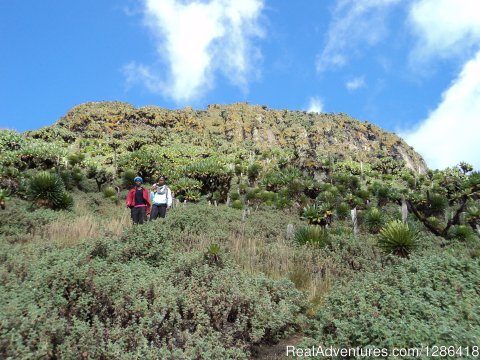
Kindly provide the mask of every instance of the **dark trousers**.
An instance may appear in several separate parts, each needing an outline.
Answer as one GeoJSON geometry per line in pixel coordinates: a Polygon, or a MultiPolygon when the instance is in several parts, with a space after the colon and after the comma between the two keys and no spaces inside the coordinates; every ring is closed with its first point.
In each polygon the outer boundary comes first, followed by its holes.
{"type": "Polygon", "coordinates": [[[146,219],[146,207],[134,207],[132,208],[131,209],[131,215],[133,223],[134,224],[143,224],[145,219],[146,219]]]}
{"type": "Polygon", "coordinates": [[[150,216],[150,220],[154,220],[158,217],[160,217],[165,218],[166,214],[167,206],[167,204],[162,204],[158,205],[154,204],[153,203],[150,216]]]}

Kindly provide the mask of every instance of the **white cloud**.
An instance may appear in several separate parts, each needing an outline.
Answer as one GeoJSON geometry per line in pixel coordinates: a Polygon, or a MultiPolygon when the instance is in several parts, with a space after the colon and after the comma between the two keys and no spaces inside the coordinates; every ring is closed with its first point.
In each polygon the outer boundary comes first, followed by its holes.
{"type": "Polygon", "coordinates": [[[183,0],[144,0],[144,10],[146,22],[156,41],[156,49],[160,62],[168,66],[168,75],[161,74],[158,66],[149,66],[132,63],[124,68],[128,83],[141,82],[151,91],[171,98],[178,102],[184,102],[199,98],[214,86],[216,73],[220,72],[234,84],[245,90],[248,84],[248,77],[254,72],[255,64],[259,58],[259,51],[252,44],[252,39],[264,36],[258,21],[263,7],[263,0],[211,0],[207,1],[183,0]]]}
{"type": "Polygon", "coordinates": [[[363,76],[361,77],[357,77],[348,81],[347,81],[345,85],[348,90],[353,91],[365,86],[365,80],[363,76]]]}
{"type": "Polygon", "coordinates": [[[385,24],[387,12],[391,6],[400,3],[400,0],[338,0],[333,15],[333,19],[329,27],[326,44],[322,52],[317,56],[316,65],[317,71],[321,72],[333,67],[341,67],[348,63],[348,55],[360,45],[373,46],[383,40],[387,33],[387,29],[385,24]]]}
{"type": "Polygon", "coordinates": [[[417,0],[412,5],[409,12],[409,22],[412,26],[412,30],[418,37],[418,42],[413,54],[414,60],[429,60],[433,57],[448,57],[462,55],[466,53],[471,56],[472,52],[478,47],[480,36],[480,2],[477,0],[417,0]]]}
{"type": "Polygon", "coordinates": [[[435,168],[443,168],[456,165],[462,160],[473,164],[476,169],[480,169],[480,148],[479,144],[480,132],[480,50],[476,56],[465,64],[459,76],[442,96],[442,101],[438,106],[416,130],[403,135],[407,142],[420,152],[430,167],[435,168]]]}
{"type": "Polygon", "coordinates": [[[418,42],[412,54],[414,62],[431,62],[439,58],[459,57],[468,60],[463,64],[462,69],[458,76],[443,94],[440,103],[415,130],[408,132],[403,137],[422,154],[430,167],[437,168],[442,168],[455,165],[462,161],[470,162],[479,170],[480,160],[478,142],[480,131],[480,86],[480,3],[476,0],[417,0],[412,3],[409,13],[409,20],[412,25],[412,29],[418,38],[418,42]]]}
{"type": "Polygon", "coordinates": [[[311,97],[309,100],[308,110],[306,111],[310,112],[321,113],[323,110],[323,106],[324,106],[323,102],[320,98],[316,97],[311,97]]]}

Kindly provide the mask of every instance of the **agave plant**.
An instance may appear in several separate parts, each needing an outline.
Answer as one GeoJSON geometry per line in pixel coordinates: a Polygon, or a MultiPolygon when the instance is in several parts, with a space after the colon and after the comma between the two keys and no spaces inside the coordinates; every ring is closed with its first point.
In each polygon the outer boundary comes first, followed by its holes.
{"type": "Polygon", "coordinates": [[[58,174],[42,171],[32,177],[29,183],[29,191],[28,191],[30,198],[36,205],[52,208],[54,209],[59,207],[65,199],[64,196],[64,185],[62,179],[58,174]]]}
{"type": "Polygon", "coordinates": [[[316,199],[319,194],[321,190],[321,185],[318,181],[311,179],[306,179],[304,182],[304,188],[305,186],[304,192],[308,197],[312,199],[316,199]]]}
{"type": "Polygon", "coordinates": [[[433,216],[442,214],[444,212],[448,205],[448,199],[444,196],[440,194],[430,193],[427,198],[429,208],[430,212],[433,216]]]}
{"type": "Polygon", "coordinates": [[[60,202],[58,204],[55,208],[55,209],[62,210],[72,210],[72,209],[74,205],[74,201],[73,197],[70,193],[66,192],[63,192],[61,196],[60,202]]]}
{"type": "Polygon", "coordinates": [[[215,243],[213,243],[208,247],[206,252],[204,256],[207,261],[213,264],[221,265],[221,259],[220,257],[221,249],[219,245],[215,243]]]}
{"type": "Polygon", "coordinates": [[[464,225],[459,225],[452,227],[450,230],[450,236],[459,240],[464,241],[465,241],[473,237],[474,233],[471,227],[464,225]]]}
{"type": "Polygon", "coordinates": [[[312,205],[303,208],[303,212],[301,218],[308,221],[309,223],[313,223],[320,215],[319,214],[319,210],[317,206],[316,205],[312,205]]]}
{"type": "Polygon", "coordinates": [[[408,224],[405,224],[397,220],[388,223],[380,232],[377,245],[387,252],[403,257],[408,257],[411,251],[417,248],[420,237],[418,233],[409,228],[408,224]]]}
{"type": "Polygon", "coordinates": [[[316,225],[325,226],[331,224],[333,214],[331,205],[327,203],[320,205],[314,204],[303,208],[303,212],[301,218],[307,220],[310,225],[316,225]]]}
{"type": "Polygon", "coordinates": [[[201,195],[199,191],[197,190],[187,190],[183,196],[184,200],[186,200],[190,202],[196,202],[200,200],[201,195]]]}
{"type": "Polygon", "coordinates": [[[336,209],[336,214],[339,219],[345,219],[349,216],[350,212],[350,205],[345,202],[343,202],[339,204],[336,209]]]}
{"type": "Polygon", "coordinates": [[[123,187],[127,188],[132,186],[134,178],[137,176],[137,172],[133,170],[129,169],[126,169],[122,174],[122,183],[123,187]]]}
{"type": "Polygon", "coordinates": [[[384,217],[381,211],[377,208],[373,207],[367,213],[365,220],[366,223],[370,233],[377,234],[380,230],[384,222],[384,217]]]}
{"type": "Polygon", "coordinates": [[[469,223],[471,227],[475,229],[477,225],[480,225],[480,206],[472,205],[467,208],[466,215],[466,221],[469,223]]]}
{"type": "Polygon", "coordinates": [[[327,231],[323,228],[319,226],[315,225],[309,225],[297,229],[294,235],[294,239],[297,244],[302,245],[307,245],[305,244],[321,247],[328,245],[329,241],[329,235],[327,231]]]}

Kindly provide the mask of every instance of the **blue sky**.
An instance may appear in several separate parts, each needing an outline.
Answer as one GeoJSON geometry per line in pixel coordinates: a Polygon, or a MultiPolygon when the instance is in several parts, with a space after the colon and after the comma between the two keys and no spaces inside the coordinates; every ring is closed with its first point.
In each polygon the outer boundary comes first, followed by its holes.
{"type": "Polygon", "coordinates": [[[203,109],[209,104],[245,101],[274,108],[345,113],[398,133],[419,151],[433,169],[453,166],[463,159],[480,168],[480,49],[480,0],[201,0],[38,1],[18,1],[0,2],[0,127],[24,131],[52,124],[70,108],[82,102],[109,100],[126,101],[136,106],[153,105],[174,109],[186,106],[203,109]]]}

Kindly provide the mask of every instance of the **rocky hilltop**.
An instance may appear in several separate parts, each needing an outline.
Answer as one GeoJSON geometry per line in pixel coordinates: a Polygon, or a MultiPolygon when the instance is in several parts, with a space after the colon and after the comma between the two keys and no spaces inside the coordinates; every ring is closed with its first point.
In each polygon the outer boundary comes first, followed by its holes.
{"type": "MultiPolygon", "coordinates": [[[[423,173],[428,168],[421,156],[410,146],[398,136],[366,121],[362,122],[342,113],[312,113],[303,111],[275,110],[263,106],[238,103],[227,105],[210,104],[206,110],[195,110],[189,107],[179,110],[170,110],[154,106],[136,108],[130,104],[121,102],[96,102],[82,104],[74,107],[54,124],[50,130],[58,129],[65,140],[72,140],[76,138],[102,138],[108,136],[118,139],[129,138],[136,134],[170,134],[187,135],[194,142],[202,138],[202,145],[214,145],[220,141],[232,143],[239,147],[245,147],[259,153],[273,147],[290,148],[296,157],[313,160],[320,157],[333,157],[338,160],[369,161],[388,156],[396,160],[403,160],[410,169],[423,173]]],[[[44,137],[45,129],[40,133],[31,132],[33,136],[44,137]]]]}

